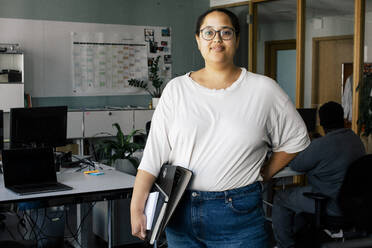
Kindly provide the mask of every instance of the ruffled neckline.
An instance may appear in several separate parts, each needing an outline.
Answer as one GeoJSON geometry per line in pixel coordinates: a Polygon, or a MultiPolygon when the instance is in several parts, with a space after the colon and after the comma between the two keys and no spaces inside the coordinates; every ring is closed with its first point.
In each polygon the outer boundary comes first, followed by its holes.
{"type": "Polygon", "coordinates": [[[214,89],[208,88],[204,86],[193,80],[190,76],[190,74],[194,71],[189,72],[184,76],[186,76],[188,81],[192,83],[195,87],[197,87],[201,90],[208,93],[225,93],[233,91],[240,85],[243,80],[243,78],[247,72],[245,68],[241,68],[241,72],[237,80],[234,81],[229,87],[221,89],[214,89]]]}

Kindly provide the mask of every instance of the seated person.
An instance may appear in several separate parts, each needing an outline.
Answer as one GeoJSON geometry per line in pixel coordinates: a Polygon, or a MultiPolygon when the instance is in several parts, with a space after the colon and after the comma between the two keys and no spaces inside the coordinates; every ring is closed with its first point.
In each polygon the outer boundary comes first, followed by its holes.
{"type": "Polygon", "coordinates": [[[336,202],[337,196],[349,165],[354,161],[365,154],[365,150],[362,142],[358,136],[350,129],[344,128],[343,111],[342,106],[335,102],[328,102],[319,108],[319,114],[320,124],[325,132],[325,136],[313,140],[309,146],[289,163],[290,168],[297,171],[306,173],[308,180],[308,186],[291,188],[276,192],[274,198],[274,203],[272,209],[272,221],[274,234],[278,248],[290,247],[294,247],[294,219],[296,213],[304,212],[315,213],[314,200],[304,197],[302,192],[316,192],[321,193],[329,197],[327,204],[327,215],[340,216],[341,212],[336,202]]]}

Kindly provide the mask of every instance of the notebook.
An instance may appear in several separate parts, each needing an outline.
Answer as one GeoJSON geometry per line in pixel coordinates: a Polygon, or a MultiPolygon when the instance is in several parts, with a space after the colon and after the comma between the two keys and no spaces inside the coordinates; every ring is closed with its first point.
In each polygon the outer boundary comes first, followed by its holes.
{"type": "MultiPolygon", "coordinates": [[[[158,196],[156,200],[152,201],[151,198],[147,199],[145,210],[150,208],[154,211],[151,215],[145,212],[148,221],[151,221],[151,228],[146,228],[148,229],[146,238],[152,246],[161,235],[173,214],[192,177],[192,171],[189,170],[180,166],[165,164],[161,168],[159,175],[150,194],[151,197],[154,192],[158,192],[158,196]]],[[[146,224],[150,227],[150,222],[146,224]]]]}
{"type": "Polygon", "coordinates": [[[34,194],[67,190],[71,190],[72,187],[57,182],[56,170],[55,169],[54,154],[52,148],[30,148],[26,149],[15,149],[3,150],[3,169],[4,183],[5,187],[20,195],[34,194]]]}

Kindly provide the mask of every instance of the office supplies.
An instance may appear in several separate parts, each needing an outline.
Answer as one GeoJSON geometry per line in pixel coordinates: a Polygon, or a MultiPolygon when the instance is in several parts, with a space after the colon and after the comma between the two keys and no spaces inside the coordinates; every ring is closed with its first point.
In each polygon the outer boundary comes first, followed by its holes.
{"type": "Polygon", "coordinates": [[[10,140],[11,148],[17,148],[34,146],[35,147],[47,146],[54,147],[66,145],[67,129],[67,106],[54,106],[52,107],[19,108],[12,108],[10,111],[10,140]]]}
{"type": "Polygon", "coordinates": [[[84,174],[88,174],[100,172],[97,170],[91,170],[89,171],[84,171],[84,174]]]}
{"type": "Polygon", "coordinates": [[[94,172],[89,174],[90,175],[96,176],[103,175],[104,175],[104,172],[94,172]]]}
{"type": "Polygon", "coordinates": [[[147,231],[146,239],[152,244],[160,237],[160,235],[164,230],[176,208],[192,177],[192,171],[180,166],[177,166],[168,164],[164,164],[161,168],[159,175],[153,187],[152,191],[159,192],[151,230],[147,231]]]}
{"type": "Polygon", "coordinates": [[[5,187],[20,195],[41,193],[68,190],[73,189],[71,187],[57,182],[54,160],[54,156],[52,148],[33,148],[31,149],[12,149],[3,151],[3,161],[4,183],[5,187]]]}

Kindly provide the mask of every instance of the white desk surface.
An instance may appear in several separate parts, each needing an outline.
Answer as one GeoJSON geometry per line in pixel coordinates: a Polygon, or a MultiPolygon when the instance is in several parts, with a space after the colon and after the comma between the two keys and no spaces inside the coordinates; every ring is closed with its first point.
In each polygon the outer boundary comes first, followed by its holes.
{"type": "Polygon", "coordinates": [[[103,170],[104,174],[96,176],[82,173],[84,172],[62,173],[57,175],[58,182],[65,184],[74,188],[71,190],[27,195],[21,196],[4,187],[3,175],[0,176],[0,203],[15,201],[20,202],[22,201],[39,200],[50,198],[76,197],[80,194],[98,193],[105,193],[105,192],[125,190],[131,191],[133,187],[135,178],[134,176],[114,170],[103,170]]]}
{"type": "Polygon", "coordinates": [[[302,172],[298,172],[293,170],[289,167],[287,167],[289,166],[285,167],[272,177],[274,178],[289,177],[291,176],[301,175],[305,174],[302,172]]]}

